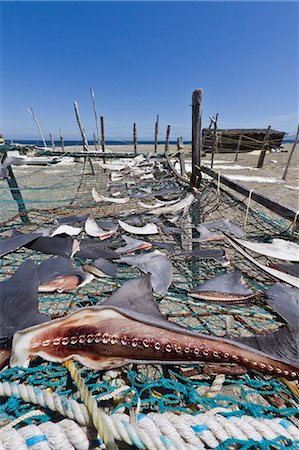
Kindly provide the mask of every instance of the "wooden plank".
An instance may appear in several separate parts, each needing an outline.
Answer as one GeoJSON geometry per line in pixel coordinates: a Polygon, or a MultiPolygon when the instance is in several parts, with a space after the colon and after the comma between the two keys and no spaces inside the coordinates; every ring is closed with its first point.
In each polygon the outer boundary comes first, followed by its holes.
{"type": "Polygon", "coordinates": [[[266,152],[268,145],[267,146],[270,137],[270,133],[271,127],[269,124],[266,135],[264,137],[262,144],[262,149],[261,149],[257,165],[257,168],[262,168],[263,166],[266,153],[266,152]]]}
{"type": "MultiPolygon", "coordinates": [[[[262,205],[273,212],[287,219],[294,221],[295,217],[297,225],[299,221],[299,217],[297,217],[297,212],[294,208],[287,207],[277,202],[272,200],[266,196],[257,192],[253,191],[251,194],[251,199],[256,202],[262,205]]],[[[220,175],[220,182],[224,185],[235,191],[248,198],[251,191],[252,190],[241,184],[239,184],[223,175],[220,175]]],[[[219,174],[207,167],[201,167],[202,172],[203,172],[210,176],[214,179],[218,181],[219,174]]]]}
{"type": "Polygon", "coordinates": [[[201,179],[201,173],[199,169],[201,162],[201,141],[202,135],[201,131],[202,125],[202,100],[203,90],[199,89],[193,92],[192,99],[192,165],[191,184],[194,186],[199,186],[201,179]]]}
{"type": "Polygon", "coordinates": [[[299,124],[298,126],[296,136],[294,142],[288,159],[287,162],[282,178],[284,181],[286,178],[287,174],[291,160],[295,150],[298,143],[299,131],[299,124]]]}
{"type": "Polygon", "coordinates": [[[55,145],[52,134],[50,131],[49,133],[51,144],[51,148],[52,146],[53,150],[55,149],[55,145]]]}

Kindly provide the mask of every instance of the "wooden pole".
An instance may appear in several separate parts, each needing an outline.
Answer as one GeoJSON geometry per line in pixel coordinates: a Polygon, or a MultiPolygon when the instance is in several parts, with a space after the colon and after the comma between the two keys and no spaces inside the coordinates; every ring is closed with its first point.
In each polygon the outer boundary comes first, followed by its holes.
{"type": "Polygon", "coordinates": [[[63,135],[61,129],[59,129],[60,138],[60,142],[62,151],[64,151],[64,140],[63,135]]]}
{"type": "MultiPolygon", "coordinates": [[[[26,224],[30,222],[23,198],[18,185],[11,166],[10,164],[9,166],[7,166],[9,178],[7,180],[13,199],[16,201],[20,215],[21,221],[26,224]]],[[[6,151],[3,154],[2,161],[6,160],[7,155],[6,151]]]]}
{"type": "Polygon", "coordinates": [[[235,160],[233,161],[237,162],[238,158],[238,155],[240,150],[242,138],[242,133],[239,137],[238,141],[237,146],[235,157],[235,160]]]}
{"type": "Polygon", "coordinates": [[[158,145],[158,140],[159,124],[159,115],[157,115],[157,118],[155,124],[155,138],[154,149],[155,153],[157,153],[158,145]]]}
{"type": "Polygon", "coordinates": [[[99,128],[98,123],[98,118],[97,113],[95,100],[94,93],[93,89],[90,89],[90,92],[92,100],[94,113],[96,126],[97,138],[97,144],[99,144],[100,140],[99,128]]]}
{"type": "Polygon", "coordinates": [[[100,117],[101,125],[101,147],[103,152],[105,152],[105,143],[104,126],[104,117],[102,116],[100,117]]]}
{"type": "Polygon", "coordinates": [[[165,152],[168,152],[169,148],[169,144],[170,130],[170,124],[169,126],[168,124],[166,133],[165,148],[165,152]]]}
{"type": "Polygon", "coordinates": [[[134,123],[133,126],[133,136],[134,150],[135,155],[137,152],[137,132],[136,123],[134,123]]]}
{"type": "Polygon", "coordinates": [[[296,136],[290,153],[288,158],[287,162],[283,175],[282,179],[284,180],[286,179],[289,167],[292,157],[295,151],[295,149],[298,143],[299,131],[299,124],[298,124],[296,136]]]}
{"type": "Polygon", "coordinates": [[[199,89],[193,92],[192,99],[192,165],[191,184],[194,186],[199,186],[201,179],[201,173],[199,168],[201,164],[201,142],[202,134],[201,136],[202,118],[202,102],[203,90],[199,89]]]}
{"type": "Polygon", "coordinates": [[[271,126],[269,125],[265,136],[262,143],[262,147],[260,153],[257,165],[257,168],[262,168],[263,166],[267,148],[270,135],[271,126]]]}
{"type": "Polygon", "coordinates": [[[182,176],[184,176],[186,175],[185,158],[184,148],[183,137],[179,137],[177,140],[177,148],[179,152],[180,168],[180,172],[182,176]]]}
{"type": "Polygon", "coordinates": [[[49,134],[52,148],[54,151],[55,147],[55,145],[51,131],[49,134]]]}
{"type": "Polygon", "coordinates": [[[214,160],[214,155],[216,151],[217,137],[217,126],[218,114],[217,112],[215,119],[214,117],[210,117],[211,121],[212,124],[213,122],[213,135],[212,142],[211,159],[211,169],[213,168],[214,160]]]}
{"type": "Polygon", "coordinates": [[[47,148],[46,142],[41,128],[39,123],[36,117],[32,107],[30,107],[30,110],[28,107],[28,111],[31,115],[36,124],[40,135],[43,142],[44,147],[47,148]]]}
{"type": "Polygon", "coordinates": [[[75,100],[74,105],[74,107],[77,121],[80,131],[82,137],[83,149],[84,151],[88,151],[88,142],[86,136],[85,131],[82,125],[79,112],[78,104],[75,100]]]}
{"type": "Polygon", "coordinates": [[[94,141],[95,151],[99,150],[98,149],[97,145],[97,141],[95,131],[93,134],[94,141]]]}

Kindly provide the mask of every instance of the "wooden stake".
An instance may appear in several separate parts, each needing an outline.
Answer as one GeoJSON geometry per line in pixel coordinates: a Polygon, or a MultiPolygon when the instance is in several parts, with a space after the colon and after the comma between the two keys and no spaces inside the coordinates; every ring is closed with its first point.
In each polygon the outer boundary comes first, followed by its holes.
{"type": "Polygon", "coordinates": [[[74,107],[77,121],[80,131],[82,137],[83,149],[84,151],[88,151],[88,142],[86,136],[85,131],[82,125],[79,112],[78,104],[75,100],[74,105],[74,107]]]}
{"type": "Polygon", "coordinates": [[[240,135],[238,140],[236,152],[235,157],[235,161],[234,159],[235,163],[238,159],[238,155],[240,150],[242,138],[242,135],[240,135]]]}
{"type": "Polygon", "coordinates": [[[214,155],[216,151],[217,143],[217,126],[218,114],[217,112],[215,119],[214,117],[210,117],[211,121],[212,124],[213,122],[213,134],[211,156],[211,170],[213,167],[214,159],[214,155]]]}
{"type": "Polygon", "coordinates": [[[157,118],[155,124],[155,140],[154,149],[155,153],[157,153],[158,145],[158,140],[159,124],[159,115],[157,115],[157,118]]]}
{"type": "Polygon", "coordinates": [[[168,124],[166,133],[165,148],[165,152],[168,152],[169,148],[169,144],[170,128],[170,124],[169,126],[168,124]]]}
{"type": "Polygon", "coordinates": [[[40,135],[43,142],[44,147],[47,148],[46,142],[41,128],[39,123],[31,106],[30,110],[28,107],[28,111],[31,115],[36,124],[40,135]]]}
{"type": "MultiPolygon", "coordinates": [[[[20,215],[21,221],[24,223],[28,223],[30,222],[23,198],[18,185],[11,166],[10,164],[9,166],[7,166],[9,178],[7,180],[13,199],[16,201],[20,215]]],[[[5,160],[7,156],[7,152],[4,152],[2,157],[2,161],[4,161],[5,160]]]]}
{"type": "Polygon", "coordinates": [[[179,137],[177,140],[177,148],[179,153],[180,167],[180,171],[182,176],[186,176],[185,160],[184,145],[183,141],[183,137],[179,137]]]}
{"type": "Polygon", "coordinates": [[[192,167],[191,184],[194,186],[199,186],[201,179],[201,173],[199,168],[201,164],[201,143],[202,109],[202,100],[203,90],[199,89],[193,92],[192,99],[192,167]]]}
{"type": "Polygon", "coordinates": [[[102,151],[105,152],[105,143],[104,126],[104,117],[102,116],[100,117],[101,125],[101,143],[102,151]]]}
{"type": "Polygon", "coordinates": [[[283,175],[282,179],[284,180],[286,179],[289,167],[292,157],[295,151],[295,149],[298,143],[299,131],[299,123],[298,126],[296,135],[291,151],[289,155],[285,169],[283,175]]]}
{"type": "Polygon", "coordinates": [[[99,144],[100,140],[99,128],[98,123],[98,118],[96,109],[96,105],[95,100],[94,93],[93,89],[90,89],[90,92],[92,100],[94,113],[96,126],[97,138],[97,144],[99,144]]]}
{"type": "Polygon", "coordinates": [[[97,143],[96,135],[97,134],[93,133],[94,142],[95,150],[96,152],[98,150],[97,143]]]}
{"type": "Polygon", "coordinates": [[[257,165],[257,168],[262,168],[263,166],[267,148],[270,135],[271,126],[269,125],[265,136],[262,143],[262,147],[260,153],[257,165]]]}
{"type": "Polygon", "coordinates": [[[59,129],[60,138],[60,142],[62,151],[64,151],[64,140],[63,135],[61,129],[59,129]]]}
{"type": "Polygon", "coordinates": [[[133,126],[133,136],[134,150],[135,155],[137,152],[137,132],[136,123],[134,123],[133,126]]]}
{"type": "Polygon", "coordinates": [[[51,131],[49,134],[52,148],[54,151],[55,147],[55,145],[51,131]]]}

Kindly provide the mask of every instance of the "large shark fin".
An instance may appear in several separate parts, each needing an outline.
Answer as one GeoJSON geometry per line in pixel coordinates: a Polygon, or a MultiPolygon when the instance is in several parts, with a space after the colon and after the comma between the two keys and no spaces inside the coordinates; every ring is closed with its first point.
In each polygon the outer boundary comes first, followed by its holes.
{"type": "Polygon", "coordinates": [[[140,278],[127,281],[102,304],[104,306],[112,306],[127,310],[127,311],[136,312],[155,319],[166,320],[160,311],[156,303],[154,302],[153,297],[151,281],[151,277],[149,273],[144,278],[140,278]]]}
{"type": "Polygon", "coordinates": [[[15,332],[24,328],[49,320],[49,317],[45,314],[38,313],[38,288],[39,282],[37,270],[35,265],[32,261],[28,260],[21,265],[12,277],[8,280],[0,283],[0,338],[11,338],[15,332]]]}

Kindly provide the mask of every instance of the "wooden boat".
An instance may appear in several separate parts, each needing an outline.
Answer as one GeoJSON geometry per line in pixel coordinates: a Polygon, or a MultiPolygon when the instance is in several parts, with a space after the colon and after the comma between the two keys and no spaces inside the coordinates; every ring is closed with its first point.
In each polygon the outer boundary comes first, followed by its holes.
{"type": "MultiPolygon", "coordinates": [[[[276,149],[280,148],[283,138],[286,133],[281,131],[271,130],[270,133],[269,139],[265,140],[267,133],[267,129],[219,129],[216,131],[215,148],[215,152],[224,153],[235,153],[239,147],[239,152],[250,152],[254,150],[260,150],[264,141],[266,146],[266,147],[271,149],[272,148],[276,149]]],[[[214,130],[211,128],[206,128],[202,130],[203,142],[203,153],[210,153],[213,146],[213,136],[214,130]]]]}

